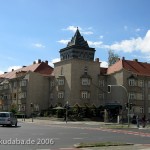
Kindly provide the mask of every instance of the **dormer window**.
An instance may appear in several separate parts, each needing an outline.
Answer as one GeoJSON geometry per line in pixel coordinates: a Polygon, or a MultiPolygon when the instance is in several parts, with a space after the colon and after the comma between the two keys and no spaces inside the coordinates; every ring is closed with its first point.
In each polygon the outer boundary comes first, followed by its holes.
{"type": "Polygon", "coordinates": [[[87,74],[88,70],[87,66],[85,66],[84,71],[85,74],[87,74]]]}
{"type": "Polygon", "coordinates": [[[135,79],[129,79],[129,86],[136,86],[136,83],[135,79]]]}

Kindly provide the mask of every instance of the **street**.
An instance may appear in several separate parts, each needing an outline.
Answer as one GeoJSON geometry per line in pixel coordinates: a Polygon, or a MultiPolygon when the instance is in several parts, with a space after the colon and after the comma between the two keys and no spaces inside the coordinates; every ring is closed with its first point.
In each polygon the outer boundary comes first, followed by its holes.
{"type": "Polygon", "coordinates": [[[16,127],[0,127],[0,149],[5,150],[34,150],[47,149],[52,150],[65,149],[73,148],[73,145],[78,143],[85,142],[121,142],[125,143],[144,144],[149,144],[150,138],[150,130],[146,129],[140,130],[136,128],[132,129],[108,129],[102,128],[98,125],[84,124],[69,123],[53,124],[44,123],[27,122],[23,122],[19,121],[17,129],[16,127]]]}

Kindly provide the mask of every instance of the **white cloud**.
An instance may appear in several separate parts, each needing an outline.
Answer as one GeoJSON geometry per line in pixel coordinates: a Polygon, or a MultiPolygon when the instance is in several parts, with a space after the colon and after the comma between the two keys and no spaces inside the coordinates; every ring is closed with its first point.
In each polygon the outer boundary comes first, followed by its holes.
{"type": "Polygon", "coordinates": [[[101,48],[103,44],[103,42],[101,41],[94,42],[92,41],[87,41],[89,45],[89,46],[94,47],[101,48]]]}
{"type": "Polygon", "coordinates": [[[134,30],[137,32],[140,32],[141,30],[142,29],[138,28],[134,30]]]}
{"type": "Polygon", "coordinates": [[[60,60],[60,58],[54,58],[56,59],[52,59],[49,63],[50,66],[53,67],[54,67],[54,64],[53,63],[61,61],[60,60]]]}
{"type": "Polygon", "coordinates": [[[122,51],[127,52],[140,51],[144,53],[149,53],[150,51],[150,30],[148,30],[145,36],[146,37],[141,38],[143,37],[134,38],[129,40],[124,40],[120,42],[118,42],[114,44],[108,46],[107,44],[107,48],[114,50],[122,51]]]}
{"type": "Polygon", "coordinates": [[[67,43],[71,40],[58,40],[60,41],[56,41],[62,44],[66,44],[64,45],[69,44],[67,43]]]}
{"type": "Polygon", "coordinates": [[[9,66],[7,70],[8,72],[12,71],[12,69],[16,70],[21,68],[21,66],[10,66],[10,68],[9,66]]]}
{"type": "Polygon", "coordinates": [[[102,35],[98,37],[101,39],[103,39],[105,37],[102,35]]]}
{"type": "Polygon", "coordinates": [[[5,73],[2,71],[0,71],[0,75],[3,74],[5,73]]]}
{"type": "Polygon", "coordinates": [[[128,28],[125,24],[124,29],[124,30],[128,30],[128,28]]]}
{"type": "Polygon", "coordinates": [[[33,45],[32,43],[33,47],[38,48],[45,48],[45,46],[43,44],[39,43],[33,43],[33,45]]]}
{"type": "MultiPolygon", "coordinates": [[[[84,29],[78,26],[79,31],[80,29],[81,34],[88,35],[94,34],[93,33],[93,32],[89,30],[92,30],[92,27],[91,27],[84,29]]],[[[69,26],[65,29],[62,30],[66,30],[71,31],[73,32],[76,32],[77,28],[76,26],[69,26]]]]}
{"type": "Polygon", "coordinates": [[[106,68],[108,67],[108,62],[105,61],[101,61],[101,65],[99,66],[106,68]]]}
{"type": "MultiPolygon", "coordinates": [[[[73,26],[69,26],[65,29],[63,30],[68,30],[74,32],[77,30],[77,27],[73,26]]],[[[82,28],[78,27],[80,31],[80,29],[82,28]]]]}

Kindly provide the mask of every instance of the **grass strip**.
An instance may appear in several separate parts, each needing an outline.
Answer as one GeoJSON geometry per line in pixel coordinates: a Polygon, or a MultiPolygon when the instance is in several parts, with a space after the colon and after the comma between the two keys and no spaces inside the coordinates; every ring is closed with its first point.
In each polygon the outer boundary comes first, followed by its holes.
{"type": "Polygon", "coordinates": [[[92,143],[80,143],[74,147],[79,148],[92,147],[99,147],[112,146],[123,146],[132,145],[134,144],[126,143],[121,143],[107,142],[96,142],[92,143]]]}

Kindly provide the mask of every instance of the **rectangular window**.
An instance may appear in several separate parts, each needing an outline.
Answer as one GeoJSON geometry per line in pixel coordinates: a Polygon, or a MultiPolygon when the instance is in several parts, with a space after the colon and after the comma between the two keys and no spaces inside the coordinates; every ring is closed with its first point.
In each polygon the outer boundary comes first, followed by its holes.
{"type": "Polygon", "coordinates": [[[4,84],[4,89],[8,89],[9,88],[9,84],[4,84]]]}
{"type": "Polygon", "coordinates": [[[16,88],[17,86],[17,82],[14,82],[13,87],[16,88]]]}
{"type": "Polygon", "coordinates": [[[53,87],[54,87],[54,80],[50,81],[50,86],[53,87]]]}
{"type": "Polygon", "coordinates": [[[90,79],[88,78],[82,78],[82,85],[90,85],[90,79]]]}
{"type": "Polygon", "coordinates": [[[135,79],[129,79],[129,86],[136,86],[136,84],[135,79]]]}
{"type": "Polygon", "coordinates": [[[144,108],[142,107],[140,107],[140,113],[144,113],[144,108]]]}
{"type": "Polygon", "coordinates": [[[20,93],[19,94],[19,99],[26,98],[26,92],[22,92],[20,93]]]}
{"type": "Polygon", "coordinates": [[[150,81],[148,81],[148,88],[150,88],[150,81]]]}
{"type": "Polygon", "coordinates": [[[12,96],[13,99],[16,99],[16,93],[13,93],[12,96]]]}
{"type": "Polygon", "coordinates": [[[99,86],[102,87],[104,86],[104,80],[99,80],[99,86]]]}
{"type": "Polygon", "coordinates": [[[144,87],[144,80],[139,80],[138,83],[139,88],[140,87],[144,87]]]}
{"type": "Polygon", "coordinates": [[[53,99],[54,95],[53,97],[53,93],[50,94],[50,99],[53,99]]]}
{"type": "Polygon", "coordinates": [[[87,91],[82,91],[81,93],[81,97],[84,99],[86,99],[90,98],[90,93],[87,91]]]}
{"type": "Polygon", "coordinates": [[[58,85],[64,85],[64,79],[60,78],[62,79],[58,79],[58,85]]]}
{"type": "Polygon", "coordinates": [[[3,85],[1,85],[0,88],[0,90],[3,90],[3,85]]]}
{"type": "Polygon", "coordinates": [[[131,92],[130,94],[129,92],[129,99],[136,99],[135,93],[131,92]]]}
{"type": "Polygon", "coordinates": [[[150,115],[150,107],[148,107],[148,112],[150,115]]]}
{"type": "Polygon", "coordinates": [[[104,97],[104,93],[99,93],[99,99],[102,99],[103,101],[104,97]]]}
{"type": "Polygon", "coordinates": [[[22,80],[21,82],[20,80],[20,87],[25,86],[27,85],[27,81],[26,80],[22,80]]]}
{"type": "Polygon", "coordinates": [[[144,100],[144,94],[142,93],[137,93],[137,100],[144,100]]]}
{"type": "Polygon", "coordinates": [[[59,92],[58,93],[58,98],[60,99],[64,98],[64,93],[65,92],[61,91],[59,92]]]}

